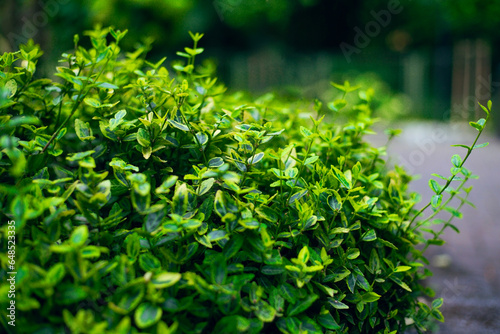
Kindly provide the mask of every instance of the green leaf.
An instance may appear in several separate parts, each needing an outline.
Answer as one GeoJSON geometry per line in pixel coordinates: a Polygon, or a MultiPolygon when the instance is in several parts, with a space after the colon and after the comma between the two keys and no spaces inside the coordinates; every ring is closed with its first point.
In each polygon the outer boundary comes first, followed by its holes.
{"type": "Polygon", "coordinates": [[[277,275],[281,274],[286,271],[284,267],[280,266],[272,265],[266,265],[261,268],[261,272],[265,275],[277,275]]]}
{"type": "Polygon", "coordinates": [[[180,130],[187,132],[189,131],[189,128],[184,124],[171,119],[169,119],[168,122],[174,127],[180,130]]]}
{"type": "Polygon", "coordinates": [[[251,165],[258,163],[264,156],[264,152],[260,152],[247,159],[248,164],[251,165]]]}
{"type": "Polygon", "coordinates": [[[440,192],[441,188],[441,187],[436,180],[432,179],[430,179],[429,182],[429,186],[437,195],[440,192]]]}
{"type": "Polygon", "coordinates": [[[199,144],[202,145],[206,144],[208,142],[209,136],[204,133],[200,132],[196,134],[196,138],[197,138],[199,144]]]}
{"type": "Polygon", "coordinates": [[[452,207],[447,206],[447,207],[444,208],[445,210],[449,212],[455,217],[461,219],[463,216],[463,214],[456,209],[452,207]]]}
{"type": "Polygon", "coordinates": [[[431,303],[433,309],[439,309],[443,304],[443,298],[438,298],[434,300],[433,299],[432,304],[431,303]]]}
{"type": "Polygon", "coordinates": [[[294,304],[289,306],[287,310],[287,315],[290,316],[294,316],[299,314],[303,312],[309,308],[319,297],[315,294],[309,294],[305,298],[298,301],[294,304]]]}
{"type": "Polygon", "coordinates": [[[14,96],[17,91],[18,86],[15,80],[13,78],[5,83],[4,87],[7,91],[7,98],[10,99],[14,96]]]}
{"type": "Polygon", "coordinates": [[[57,304],[68,305],[77,303],[87,298],[87,293],[82,286],[74,284],[70,284],[66,283],[67,284],[58,285],[56,294],[54,300],[57,304]]]}
{"type": "Polygon", "coordinates": [[[256,209],[256,211],[259,216],[271,222],[277,222],[279,218],[279,214],[273,209],[269,207],[263,206],[260,207],[256,209]]]}
{"type": "Polygon", "coordinates": [[[409,270],[413,268],[410,266],[397,266],[394,270],[394,272],[404,272],[409,270]]]}
{"type": "Polygon", "coordinates": [[[51,245],[49,248],[50,251],[56,253],[69,253],[74,251],[74,249],[72,246],[65,244],[60,245],[56,244],[55,245],[51,245]]]}
{"type": "Polygon", "coordinates": [[[143,329],[151,326],[157,323],[160,319],[163,313],[161,308],[150,303],[146,302],[141,304],[136,310],[134,314],[134,318],[136,323],[139,328],[143,329]]]}
{"type": "Polygon", "coordinates": [[[304,246],[300,251],[298,256],[298,260],[304,264],[305,264],[309,261],[310,255],[310,254],[309,250],[307,246],[304,246]]]}
{"type": "Polygon", "coordinates": [[[207,236],[208,235],[202,235],[194,234],[194,236],[197,242],[208,248],[212,248],[212,245],[210,241],[207,236]]]}
{"type": "Polygon", "coordinates": [[[456,154],[454,156],[453,154],[451,161],[454,166],[458,168],[459,168],[462,163],[462,160],[460,156],[456,154]]]}
{"type": "Polygon", "coordinates": [[[169,188],[170,188],[177,183],[178,177],[177,175],[171,175],[162,183],[160,187],[156,188],[156,193],[160,194],[169,192],[169,188]]]}
{"type": "Polygon", "coordinates": [[[353,273],[351,273],[347,278],[347,285],[350,292],[354,294],[356,290],[355,291],[356,284],[357,278],[356,280],[356,275],[353,273]]]}
{"type": "Polygon", "coordinates": [[[143,147],[148,147],[151,145],[149,133],[144,129],[142,128],[140,128],[137,133],[137,140],[139,144],[143,147]]]}
{"type": "Polygon", "coordinates": [[[217,168],[223,165],[224,164],[224,160],[220,157],[216,157],[209,160],[208,165],[210,168],[217,168]]]}
{"type": "Polygon", "coordinates": [[[71,244],[75,247],[79,247],[83,245],[84,245],[88,238],[89,234],[88,228],[85,224],[80,226],[76,227],[72,233],[69,239],[70,244],[71,244]]]}
{"type": "Polygon", "coordinates": [[[431,312],[431,316],[435,319],[441,322],[445,322],[443,321],[445,320],[443,314],[437,309],[432,309],[431,312]]]}
{"type": "Polygon", "coordinates": [[[428,242],[427,243],[431,245],[436,245],[441,246],[445,244],[445,241],[440,239],[430,239],[426,241],[428,242]]]}
{"type": "MultiPolygon", "coordinates": [[[[150,253],[144,253],[139,255],[139,267],[146,272],[150,272],[148,271],[155,272],[162,268],[161,267],[161,262],[158,260],[159,259],[150,253]]],[[[138,243],[135,244],[138,245],[138,243]]]]}
{"type": "Polygon", "coordinates": [[[256,220],[252,218],[249,218],[245,219],[239,219],[238,222],[240,225],[247,229],[256,229],[260,227],[260,223],[256,220]]]}
{"type": "Polygon", "coordinates": [[[75,121],[75,131],[79,139],[83,141],[89,140],[90,141],[96,139],[94,138],[92,129],[90,127],[88,122],[83,122],[79,120],[81,119],[76,118],[75,121]]]}
{"type": "Polygon", "coordinates": [[[88,105],[95,108],[100,108],[101,106],[101,102],[96,99],[88,97],[84,99],[84,102],[88,105]]]}
{"type": "Polygon", "coordinates": [[[261,300],[258,304],[257,308],[254,313],[261,321],[266,322],[272,322],[274,319],[276,314],[276,310],[266,302],[261,300]]]}
{"type": "Polygon", "coordinates": [[[105,82],[98,82],[97,85],[97,87],[101,88],[110,89],[119,89],[119,87],[113,84],[105,82]]]}
{"type": "Polygon", "coordinates": [[[376,240],[385,246],[392,248],[396,250],[398,250],[398,249],[395,245],[390,242],[380,238],[376,238],[378,239],[376,240]]]}
{"type": "Polygon", "coordinates": [[[292,195],[289,200],[289,204],[291,204],[295,202],[297,200],[301,198],[305,195],[307,194],[308,190],[301,190],[292,195]]]}
{"type": "Polygon", "coordinates": [[[363,234],[362,239],[363,241],[367,241],[368,242],[376,240],[377,238],[375,230],[369,230],[363,234]]]}
{"type": "Polygon", "coordinates": [[[488,146],[489,144],[488,142],[484,142],[486,143],[478,144],[473,146],[473,149],[482,148],[488,146]]]}
{"type": "Polygon", "coordinates": [[[174,213],[181,216],[185,214],[187,209],[188,203],[188,197],[189,193],[187,187],[188,186],[184,183],[177,185],[174,196],[172,200],[172,209],[173,213],[174,213]]]}
{"type": "Polygon", "coordinates": [[[453,147],[461,147],[466,149],[469,150],[470,148],[469,146],[461,144],[457,144],[455,145],[450,145],[453,147]]]}
{"type": "Polygon", "coordinates": [[[351,260],[355,259],[360,256],[360,252],[358,248],[350,248],[346,253],[346,257],[351,260]]]}
{"type": "Polygon", "coordinates": [[[92,150],[90,151],[88,151],[76,153],[72,153],[68,155],[66,159],[69,161],[79,161],[84,159],[89,156],[90,156],[96,152],[92,150]]]}
{"type": "Polygon", "coordinates": [[[337,99],[332,102],[332,103],[328,105],[332,110],[337,112],[344,108],[347,104],[347,101],[344,99],[337,99]]]}
{"type": "Polygon", "coordinates": [[[231,316],[226,316],[220,319],[217,323],[214,329],[213,333],[246,333],[250,326],[250,321],[246,318],[242,316],[238,315],[229,315],[231,316]]]}
{"type": "Polygon", "coordinates": [[[412,291],[408,285],[399,278],[394,276],[389,276],[389,278],[404,289],[410,292],[412,292],[412,291]]]}
{"type": "Polygon", "coordinates": [[[227,271],[227,265],[223,255],[219,254],[213,261],[210,266],[210,274],[212,282],[216,284],[222,285],[226,283],[227,271]]]}
{"type": "Polygon", "coordinates": [[[220,190],[219,189],[216,193],[214,204],[214,209],[218,215],[222,218],[227,212],[226,204],[224,196],[224,193],[220,190]]]}
{"type": "Polygon", "coordinates": [[[281,296],[289,302],[289,303],[294,304],[296,303],[296,297],[295,288],[291,286],[291,285],[287,283],[284,283],[279,286],[279,291],[281,296]]]}
{"type": "Polygon", "coordinates": [[[335,293],[339,292],[338,291],[328,286],[324,285],[321,284],[314,281],[313,282],[318,288],[331,297],[333,297],[335,293]]]}
{"type": "Polygon", "coordinates": [[[481,125],[475,122],[469,122],[470,126],[474,128],[479,131],[480,131],[484,128],[481,125]]]}
{"type": "Polygon", "coordinates": [[[80,250],[80,255],[81,253],[82,258],[96,258],[100,257],[101,253],[101,251],[99,247],[95,246],[86,246],[80,250]]]}
{"type": "Polygon", "coordinates": [[[345,304],[338,300],[333,298],[328,298],[328,301],[334,308],[339,309],[349,309],[349,307],[345,304]]]}
{"type": "Polygon", "coordinates": [[[214,178],[210,178],[205,180],[200,184],[200,185],[198,189],[198,196],[201,196],[208,192],[212,187],[215,182],[215,180],[214,178]]]}
{"type": "Polygon", "coordinates": [[[214,230],[210,232],[207,235],[208,238],[211,242],[220,240],[226,238],[227,232],[223,230],[214,230]]]}
{"type": "Polygon", "coordinates": [[[63,263],[58,263],[51,267],[50,269],[47,273],[45,277],[45,281],[52,286],[56,286],[64,277],[66,273],[65,267],[63,263]]]}
{"type": "Polygon", "coordinates": [[[442,201],[442,194],[439,195],[433,195],[431,199],[431,204],[433,208],[438,208],[442,201]]]}
{"type": "Polygon", "coordinates": [[[143,155],[144,159],[146,159],[146,160],[150,158],[152,153],[152,147],[148,146],[149,147],[142,147],[141,152],[143,155]]]}
{"type": "Polygon", "coordinates": [[[332,315],[329,312],[325,314],[322,314],[316,317],[317,322],[323,327],[330,330],[337,330],[341,328],[341,327],[335,320],[332,315]]]}
{"type": "Polygon", "coordinates": [[[181,279],[182,275],[179,273],[165,272],[161,272],[153,277],[150,282],[158,289],[163,289],[174,285],[181,279]]]}
{"type": "Polygon", "coordinates": [[[361,298],[363,302],[368,303],[376,301],[382,296],[374,292],[368,292],[366,293],[361,295],[361,298]]]}
{"type": "Polygon", "coordinates": [[[372,273],[376,273],[380,268],[380,259],[377,252],[375,248],[372,248],[369,260],[369,268],[370,268],[372,273]]]}
{"type": "Polygon", "coordinates": [[[144,296],[144,286],[132,286],[124,290],[122,294],[117,294],[112,297],[117,299],[116,304],[112,302],[108,304],[111,309],[116,312],[123,315],[127,314],[138,306],[144,296]]]}
{"type": "Polygon", "coordinates": [[[306,138],[310,137],[313,133],[308,129],[302,126],[300,126],[300,133],[306,138]]]}
{"type": "Polygon", "coordinates": [[[490,99],[487,104],[488,107],[487,108],[480,103],[478,101],[478,105],[484,110],[487,115],[491,114],[490,113],[490,111],[492,106],[492,102],[490,99]]]}
{"type": "Polygon", "coordinates": [[[308,158],[307,158],[304,163],[304,165],[307,165],[312,164],[318,160],[319,158],[319,156],[313,156],[308,158]]]}
{"type": "Polygon", "coordinates": [[[236,235],[233,234],[228,242],[224,245],[223,252],[225,259],[229,259],[236,255],[240,250],[243,245],[244,241],[244,238],[240,236],[236,235]]]}
{"type": "Polygon", "coordinates": [[[334,166],[333,165],[331,166],[333,174],[335,177],[345,188],[350,189],[352,188],[352,186],[350,182],[346,177],[344,173],[334,166]]]}
{"type": "Polygon", "coordinates": [[[342,207],[342,201],[340,195],[334,190],[332,190],[334,194],[328,197],[327,202],[328,206],[334,211],[339,211],[342,207]]]}
{"type": "Polygon", "coordinates": [[[327,275],[323,280],[323,282],[330,282],[328,281],[334,280],[334,282],[337,282],[342,280],[346,277],[352,272],[348,270],[348,269],[344,267],[340,267],[340,268],[335,269],[333,273],[331,275],[327,275]]]}

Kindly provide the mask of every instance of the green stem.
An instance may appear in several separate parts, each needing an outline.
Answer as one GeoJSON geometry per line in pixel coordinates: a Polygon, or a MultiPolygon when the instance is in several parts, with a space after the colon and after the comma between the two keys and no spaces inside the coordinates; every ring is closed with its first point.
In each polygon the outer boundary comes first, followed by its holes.
{"type": "Polygon", "coordinates": [[[301,175],[303,170],[305,167],[305,161],[308,157],[310,150],[310,149],[312,145],[313,139],[311,139],[307,148],[306,153],[302,162],[302,164],[298,174],[295,182],[294,182],[286,201],[285,204],[286,205],[290,199],[297,183],[300,178],[301,175]]]}
{"type": "MultiPolygon", "coordinates": [[[[283,196],[283,179],[280,178],[280,191],[281,196],[283,196]]],[[[282,172],[281,167],[281,159],[278,159],[278,169],[280,173],[280,177],[281,177],[282,172]]],[[[283,169],[283,173],[284,175],[284,171],[283,169]]]]}
{"type": "Polygon", "coordinates": [[[414,230],[423,225],[429,221],[433,218],[440,212],[442,208],[446,207],[446,205],[450,203],[453,198],[457,195],[459,190],[463,187],[463,185],[467,182],[468,178],[465,178],[455,192],[452,194],[450,196],[444,203],[440,205],[438,209],[425,219],[422,221],[417,223],[413,229],[411,230],[414,230]]]}
{"type": "Polygon", "coordinates": [[[242,186],[244,185],[244,181],[246,181],[247,175],[253,163],[254,159],[255,153],[258,147],[258,145],[255,145],[255,146],[251,154],[252,154],[252,158],[249,164],[247,165],[246,163],[245,165],[247,169],[243,174],[243,177],[241,183],[240,181],[240,186],[242,186]]]}
{"type": "MultiPolygon", "coordinates": [[[[74,105],[72,110],[71,110],[70,114],[58,128],[54,134],[51,137],[47,143],[42,150],[41,153],[44,153],[51,143],[66,124],[72,117],[85,97],[91,89],[89,89],[86,93],[85,90],[91,78],[93,71],[97,63],[94,63],[91,68],[88,78],[83,84],[82,88],[79,92],[84,94],[79,94],[78,98],[74,105]]],[[[110,60],[111,56],[106,59],[106,61],[101,70],[95,78],[91,84],[95,84],[104,71],[108,64],[110,60]]],[[[116,44],[113,51],[113,55],[116,53],[116,44]]]]}
{"type": "MultiPolygon", "coordinates": [[[[464,164],[472,152],[477,142],[483,131],[485,126],[487,123],[489,119],[490,115],[488,114],[486,118],[485,122],[483,126],[476,137],[473,143],[470,147],[468,147],[466,156],[464,158],[461,163],[458,167],[456,172],[451,175],[448,179],[446,183],[436,195],[441,195],[448,187],[461,170],[464,164]]],[[[431,206],[431,201],[429,201],[426,205],[415,214],[412,219],[408,225],[407,229],[409,229],[416,219],[418,217],[430,206],[431,206]]]]}
{"type": "MultiPolygon", "coordinates": [[[[443,225],[441,229],[435,234],[434,239],[438,238],[450,224],[454,217],[453,214],[443,225]]],[[[466,200],[468,196],[468,193],[462,202],[461,200],[461,202],[457,208],[457,211],[459,211],[463,206],[465,202],[464,200],[466,200]]],[[[421,252],[424,253],[426,249],[430,246],[430,244],[427,239],[424,247],[421,252]]]]}
{"type": "Polygon", "coordinates": [[[178,109],[180,113],[182,118],[186,125],[189,129],[190,134],[191,133],[195,140],[201,153],[202,153],[203,159],[205,165],[208,165],[207,159],[204,151],[203,148],[190,124],[184,114],[181,108],[182,105],[184,101],[184,98],[182,98],[182,103],[181,101],[180,106],[178,109]]]}

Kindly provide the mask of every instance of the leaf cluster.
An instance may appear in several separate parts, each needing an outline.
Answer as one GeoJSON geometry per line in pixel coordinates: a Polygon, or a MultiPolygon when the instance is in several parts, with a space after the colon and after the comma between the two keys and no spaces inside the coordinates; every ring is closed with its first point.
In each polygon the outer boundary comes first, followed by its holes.
{"type": "MultiPolygon", "coordinates": [[[[420,285],[420,280],[429,275],[423,253],[417,246],[439,243],[441,232],[430,231],[433,239],[425,239],[427,220],[416,220],[424,212],[413,209],[419,197],[407,191],[411,178],[401,167],[390,168],[383,159],[387,147],[371,147],[362,136],[373,133],[369,94],[347,83],[332,85],[342,92],[342,97],[323,106],[322,102],[285,101],[270,94],[254,99],[243,93],[228,94],[214,76],[212,65],[195,66],[195,57],[204,51],[197,46],[202,34],[191,34],[194,46],[178,54],[183,60],[175,61],[171,70],[163,66],[165,58],[155,63],[146,60],[147,44],[125,54],[118,45],[126,33],[108,28],[86,32],[92,46],[88,49],[79,45],[79,36],[75,36],[75,53],[63,54],[54,79],[33,79],[41,50],[31,42],[18,51],[0,56],[0,206],[3,222],[16,221],[16,308],[24,314],[16,320],[18,333],[141,333],[397,333],[412,327],[422,332],[431,317],[443,321],[440,298],[426,305],[419,297],[433,293],[420,285]],[[344,109],[350,116],[346,122],[338,119],[344,109]],[[347,103],[346,94],[354,95],[356,103],[347,103]]],[[[463,185],[473,175],[462,165],[476,146],[474,142],[464,159],[454,155],[452,175],[443,186],[433,179],[429,185],[437,192],[428,206],[460,216],[443,198],[446,190],[454,197],[459,196],[463,185]],[[449,186],[462,175],[456,190],[449,186]]],[[[0,228],[2,237],[0,303],[7,303],[7,267],[13,260],[7,252],[7,223],[0,228]]],[[[487,120],[470,124],[481,133],[487,120]]]]}

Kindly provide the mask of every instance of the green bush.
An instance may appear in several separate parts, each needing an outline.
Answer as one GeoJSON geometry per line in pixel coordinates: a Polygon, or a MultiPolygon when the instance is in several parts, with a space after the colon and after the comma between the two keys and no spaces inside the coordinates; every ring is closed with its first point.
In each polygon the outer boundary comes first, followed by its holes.
{"type": "MultiPolygon", "coordinates": [[[[104,29],[87,32],[93,47],[84,49],[75,35],[75,54],[63,54],[54,79],[34,79],[37,60],[43,53],[32,42],[0,57],[0,207],[2,223],[0,294],[3,327],[21,333],[311,333],[400,333],[411,327],[422,331],[432,317],[442,321],[441,299],[426,303],[419,297],[433,293],[418,282],[430,275],[423,252],[430,244],[442,244],[441,233],[452,221],[433,221],[435,213],[444,210],[457,217],[470,189],[463,186],[473,175],[462,165],[476,146],[477,138],[463,159],[455,154],[450,177],[435,175],[444,181],[431,180],[432,201],[419,212],[414,208],[419,196],[407,192],[411,178],[401,167],[390,168],[384,159],[386,147],[374,148],[362,139],[375,121],[370,116],[371,91],[333,83],[341,97],[323,106],[321,102],[283,101],[269,94],[253,100],[244,93],[230,94],[218,83],[209,64],[195,67],[195,57],[204,51],[198,45],[201,34],[191,34],[195,46],[177,54],[186,60],[173,63],[174,73],[162,66],[165,58],[154,64],[145,60],[145,46],[126,54],[117,46],[126,32],[104,29]],[[15,329],[5,309],[15,300],[15,329]],[[15,299],[11,298],[9,278],[15,275],[15,299]],[[448,206],[453,197],[461,200],[458,209],[448,206]],[[421,213],[429,206],[435,211],[424,220],[421,213]],[[437,222],[439,230],[428,227],[437,222]]],[[[481,135],[487,118],[471,124],[481,135]]],[[[398,133],[389,130],[389,139],[398,133]]]]}

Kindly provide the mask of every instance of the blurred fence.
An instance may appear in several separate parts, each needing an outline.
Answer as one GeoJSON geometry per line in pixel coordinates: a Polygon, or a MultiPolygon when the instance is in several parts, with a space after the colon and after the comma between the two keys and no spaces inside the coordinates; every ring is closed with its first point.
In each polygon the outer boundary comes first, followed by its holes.
{"type": "Polygon", "coordinates": [[[445,120],[450,118],[471,119],[478,116],[477,102],[485,103],[500,86],[493,78],[490,46],[482,40],[463,40],[452,46],[442,46],[432,49],[424,49],[403,53],[390,52],[386,50],[365,50],[348,62],[341,53],[287,54],[273,48],[267,48],[248,54],[236,54],[224,60],[223,73],[224,80],[231,88],[248,90],[254,92],[261,92],[277,87],[298,87],[327,88],[329,81],[341,81],[343,77],[353,77],[358,73],[373,72],[395,91],[404,93],[411,98],[413,109],[417,116],[445,120]]]}

